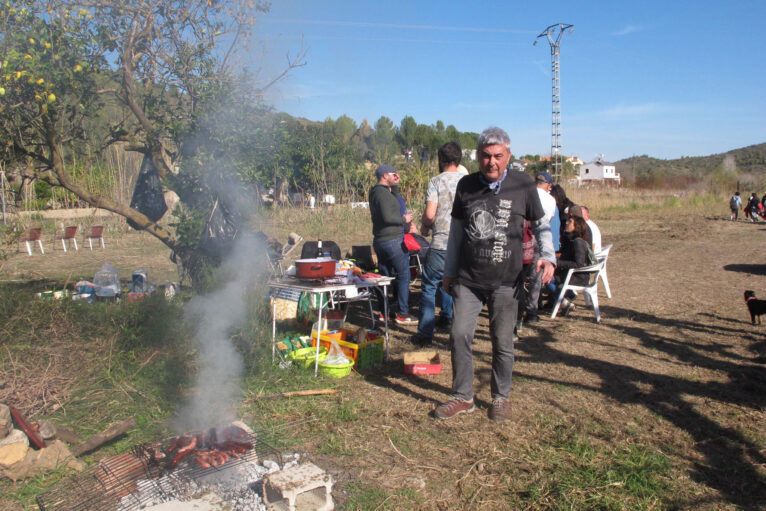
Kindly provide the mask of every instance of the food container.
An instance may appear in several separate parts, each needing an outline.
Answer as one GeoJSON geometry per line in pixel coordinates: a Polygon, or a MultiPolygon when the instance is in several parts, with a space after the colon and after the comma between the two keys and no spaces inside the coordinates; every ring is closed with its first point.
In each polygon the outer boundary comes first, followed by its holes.
{"type": "Polygon", "coordinates": [[[437,351],[423,351],[421,352],[412,352],[404,354],[404,373],[415,375],[422,374],[441,374],[441,366],[439,354],[437,351]]]}
{"type": "MultiPolygon", "coordinates": [[[[352,330],[345,329],[341,329],[336,331],[325,331],[321,332],[320,341],[320,346],[325,347],[328,349],[333,341],[337,342],[345,356],[352,360],[356,370],[360,372],[370,369],[383,362],[384,354],[384,338],[374,331],[367,331],[365,337],[366,341],[359,343],[355,342],[356,332],[352,330]]],[[[312,345],[315,347],[317,343],[317,333],[315,330],[312,334],[312,345]]]]}
{"type": "MultiPolygon", "coordinates": [[[[309,347],[305,348],[301,348],[290,352],[287,358],[292,361],[297,367],[308,368],[313,366],[315,362],[316,352],[317,351],[315,347],[309,347]]],[[[327,349],[324,347],[320,347],[319,354],[319,358],[320,364],[327,356],[327,349]]]]}
{"type": "Polygon", "coordinates": [[[354,361],[349,361],[348,363],[342,364],[333,364],[331,365],[324,362],[319,362],[319,371],[324,375],[336,378],[342,378],[348,376],[350,373],[354,364],[354,361]]]}
{"type": "Polygon", "coordinates": [[[334,259],[328,258],[315,258],[313,259],[299,259],[295,261],[296,275],[299,278],[303,278],[314,279],[331,277],[335,275],[336,267],[336,263],[334,259]]]}

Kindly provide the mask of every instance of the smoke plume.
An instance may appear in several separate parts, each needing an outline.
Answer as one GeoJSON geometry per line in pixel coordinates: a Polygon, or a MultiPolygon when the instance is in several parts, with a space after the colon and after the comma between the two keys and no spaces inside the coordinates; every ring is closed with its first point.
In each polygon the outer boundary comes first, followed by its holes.
{"type": "Polygon", "coordinates": [[[198,372],[193,392],[177,417],[175,426],[178,431],[196,430],[230,421],[233,417],[234,407],[240,397],[244,365],[242,357],[231,341],[231,332],[243,324],[247,311],[247,290],[253,286],[255,280],[263,271],[263,259],[254,254],[264,254],[264,247],[252,236],[243,236],[236,241],[230,255],[219,270],[230,279],[216,291],[193,298],[186,306],[185,314],[187,322],[196,326],[194,343],[198,351],[198,372]]]}

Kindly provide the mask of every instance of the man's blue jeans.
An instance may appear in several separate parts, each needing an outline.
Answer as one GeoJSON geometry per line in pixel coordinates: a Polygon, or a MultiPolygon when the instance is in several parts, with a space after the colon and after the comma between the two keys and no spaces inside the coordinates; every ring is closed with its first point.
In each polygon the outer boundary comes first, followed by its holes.
{"type": "MultiPolygon", "coordinates": [[[[397,240],[379,241],[373,241],[373,247],[378,259],[378,267],[382,275],[387,276],[395,277],[394,285],[397,292],[398,310],[399,314],[404,314],[408,313],[409,286],[410,282],[409,253],[404,251],[402,238],[397,240]]],[[[385,310],[381,301],[380,306],[381,314],[385,310]]]]}
{"type": "Polygon", "coordinates": [[[443,279],[446,250],[441,250],[430,248],[427,254],[426,259],[422,264],[420,311],[420,318],[418,326],[418,334],[423,337],[432,338],[434,333],[435,319],[435,307],[437,288],[441,294],[442,301],[441,316],[452,319],[453,298],[445,292],[440,285],[443,279]]]}

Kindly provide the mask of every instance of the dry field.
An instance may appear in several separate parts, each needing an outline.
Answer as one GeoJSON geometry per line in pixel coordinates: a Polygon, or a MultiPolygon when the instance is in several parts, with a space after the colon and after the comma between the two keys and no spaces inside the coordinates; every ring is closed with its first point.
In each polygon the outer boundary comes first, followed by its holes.
{"type": "MultiPolygon", "coordinates": [[[[511,423],[495,424],[487,420],[491,352],[485,327],[478,331],[475,347],[477,412],[437,422],[429,413],[449,395],[451,376],[446,335],[436,337],[444,368],[442,375],[409,377],[402,374],[401,357],[411,347],[403,341],[416,329],[392,326],[392,362],[365,376],[356,374],[338,383],[342,397],[313,401],[328,407],[350,407],[348,424],[341,427],[312,424],[316,435],[304,447],[317,462],[332,471],[337,480],[336,501],[349,507],[371,509],[666,509],[766,509],[766,326],[751,326],[743,298],[745,288],[766,299],[766,266],[763,255],[766,224],[732,223],[720,217],[677,208],[661,212],[612,215],[598,221],[606,244],[614,243],[608,266],[613,299],[600,294],[602,321],[598,325],[580,297],[570,317],[544,320],[532,327],[525,326],[516,347],[511,423]]],[[[152,281],[175,280],[174,270],[161,246],[147,236],[133,233],[107,241],[107,250],[40,256],[14,255],[0,266],[0,279],[74,279],[91,276],[106,259],[119,266],[125,279],[133,269],[146,268],[152,281]]],[[[271,413],[284,422],[306,419],[304,407],[270,401],[243,407],[243,415],[253,420],[271,413]]]]}

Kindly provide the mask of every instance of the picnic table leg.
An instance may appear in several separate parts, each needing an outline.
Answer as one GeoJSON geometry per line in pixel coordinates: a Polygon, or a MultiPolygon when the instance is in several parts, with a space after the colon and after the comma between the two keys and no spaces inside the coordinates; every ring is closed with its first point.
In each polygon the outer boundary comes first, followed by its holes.
{"type": "Polygon", "coordinates": [[[276,353],[276,299],[274,299],[272,310],[272,362],[274,361],[276,353]]]}
{"type": "MultiPolygon", "coordinates": [[[[315,377],[318,376],[318,370],[319,354],[321,342],[321,330],[322,322],[321,324],[322,314],[322,307],[323,309],[322,301],[323,293],[321,292],[317,294],[319,294],[319,304],[317,326],[317,343],[315,357],[315,377]]],[[[328,351],[329,354],[329,348],[328,351]]]]}

